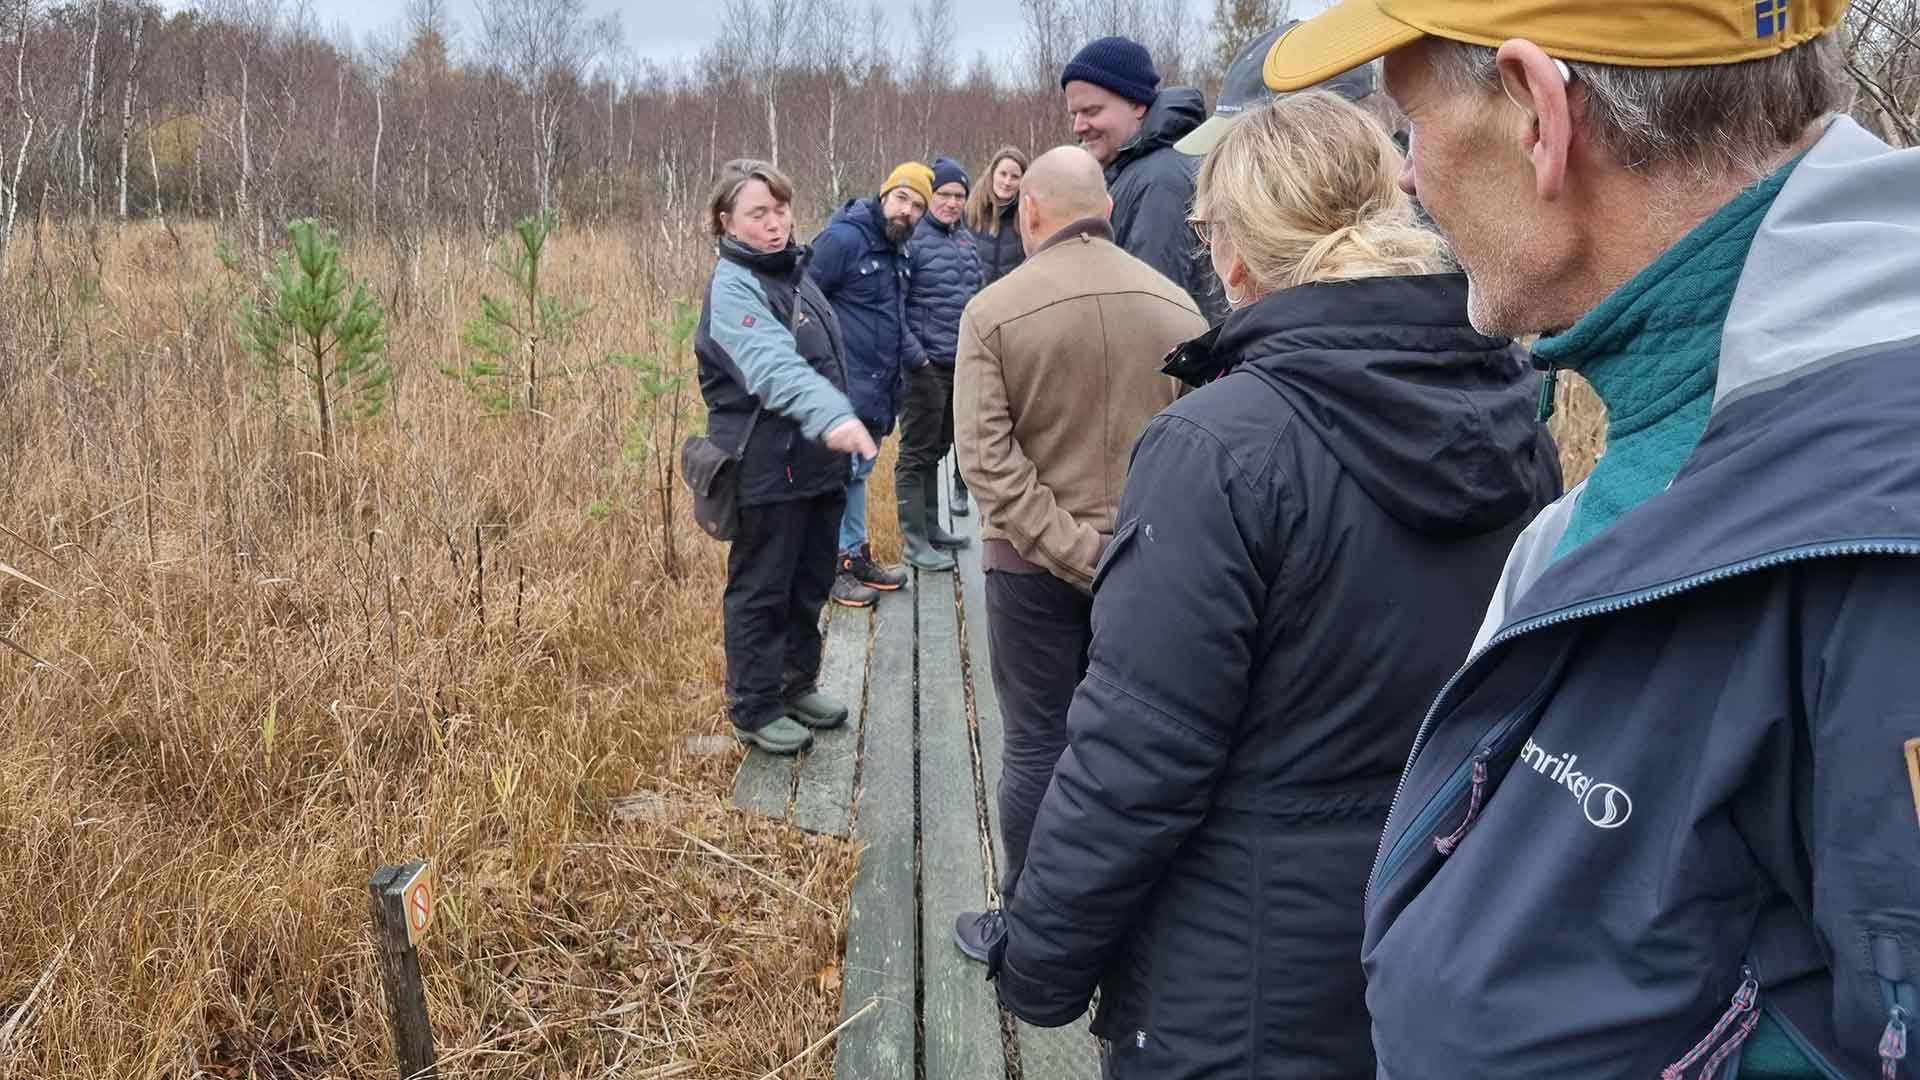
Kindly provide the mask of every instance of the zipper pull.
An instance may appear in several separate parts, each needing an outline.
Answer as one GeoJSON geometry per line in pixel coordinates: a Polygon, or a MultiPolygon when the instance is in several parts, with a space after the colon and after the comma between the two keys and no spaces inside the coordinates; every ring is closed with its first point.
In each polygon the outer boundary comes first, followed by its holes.
{"type": "Polygon", "coordinates": [[[1882,1060],[1882,1080],[1896,1080],[1908,1050],[1908,1011],[1897,1003],[1889,1011],[1889,1020],[1879,1046],[1879,1055],[1882,1060]]]}
{"type": "Polygon", "coordinates": [[[1476,819],[1481,806],[1488,775],[1487,765],[1491,751],[1483,748],[1472,760],[1472,785],[1469,805],[1465,818],[1452,834],[1434,839],[1434,847],[1443,856],[1450,855],[1464,838],[1467,832],[1476,819]]]}
{"type": "Polygon", "coordinates": [[[1550,362],[1545,367],[1537,414],[1537,422],[1544,423],[1551,419],[1555,411],[1555,391],[1557,383],[1557,367],[1550,362]]]}
{"type": "Polygon", "coordinates": [[[1706,1036],[1683,1057],[1662,1071],[1660,1080],[1682,1080],[1689,1069],[1711,1049],[1737,1020],[1741,1020],[1740,1026],[1726,1042],[1708,1059],[1706,1067],[1701,1075],[1704,1080],[1714,1077],[1721,1064],[1744,1042],[1757,1025],[1759,1013],[1756,1007],[1759,984],[1750,966],[1743,966],[1741,984],[1732,997],[1729,1007],[1706,1036]]]}

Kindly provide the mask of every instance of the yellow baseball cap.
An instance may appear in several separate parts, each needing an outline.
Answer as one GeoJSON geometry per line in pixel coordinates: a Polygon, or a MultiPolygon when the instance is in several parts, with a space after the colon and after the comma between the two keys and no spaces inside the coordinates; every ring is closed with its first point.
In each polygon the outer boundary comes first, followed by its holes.
{"type": "Polygon", "coordinates": [[[1340,0],[1322,15],[1301,23],[1275,41],[1262,66],[1265,84],[1274,91],[1289,91],[1312,85],[1428,36],[1493,47],[1523,37],[1559,59],[1634,67],[1709,66],[1769,57],[1833,31],[1842,21],[1849,0],[1538,0],[1340,0]]]}

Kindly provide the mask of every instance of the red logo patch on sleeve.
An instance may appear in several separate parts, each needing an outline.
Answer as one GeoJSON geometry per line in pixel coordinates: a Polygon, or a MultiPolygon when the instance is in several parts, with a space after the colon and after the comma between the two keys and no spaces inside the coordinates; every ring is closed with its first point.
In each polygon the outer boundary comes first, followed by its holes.
{"type": "Polygon", "coordinates": [[[743,326],[749,328],[753,327],[755,324],[755,319],[753,315],[749,313],[743,317],[743,326]]]}

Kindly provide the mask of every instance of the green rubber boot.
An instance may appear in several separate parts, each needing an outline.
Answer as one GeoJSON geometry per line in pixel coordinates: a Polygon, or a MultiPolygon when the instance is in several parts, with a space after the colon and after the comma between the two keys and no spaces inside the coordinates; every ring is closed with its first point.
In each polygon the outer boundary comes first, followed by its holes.
{"type": "Polygon", "coordinates": [[[947,532],[940,525],[938,483],[938,464],[922,470],[924,499],[927,518],[927,530],[930,542],[935,548],[952,551],[971,546],[971,538],[947,532]]]}
{"type": "Polygon", "coordinates": [[[811,746],[813,739],[811,730],[787,716],[782,715],[757,730],[749,731],[736,725],[732,728],[735,737],[770,754],[785,756],[795,755],[811,746]]]}
{"type": "Polygon", "coordinates": [[[847,706],[816,690],[812,690],[789,699],[785,704],[786,716],[809,728],[818,730],[835,728],[845,723],[849,714],[847,706]]]}
{"type": "Polygon", "coordinates": [[[900,529],[903,540],[903,553],[908,563],[920,570],[932,572],[952,572],[957,565],[952,557],[932,545],[929,539],[925,492],[927,474],[923,471],[897,472],[895,480],[900,529]]]}

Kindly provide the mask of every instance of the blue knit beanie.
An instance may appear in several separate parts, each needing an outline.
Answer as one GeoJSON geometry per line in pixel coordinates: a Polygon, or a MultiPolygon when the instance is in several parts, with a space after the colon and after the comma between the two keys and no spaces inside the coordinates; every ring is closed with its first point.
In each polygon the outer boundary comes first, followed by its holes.
{"type": "Polygon", "coordinates": [[[1122,36],[1111,36],[1098,39],[1084,46],[1064,68],[1060,82],[1062,89],[1071,81],[1084,81],[1100,86],[1129,101],[1150,105],[1155,97],[1160,75],[1154,68],[1149,50],[1141,44],[1122,36]]]}
{"type": "Polygon", "coordinates": [[[936,191],[948,183],[959,182],[968,193],[971,189],[971,180],[964,168],[957,161],[945,156],[939,156],[932,161],[933,187],[936,191]]]}

